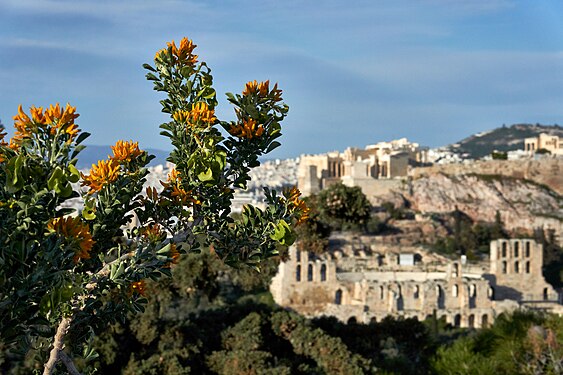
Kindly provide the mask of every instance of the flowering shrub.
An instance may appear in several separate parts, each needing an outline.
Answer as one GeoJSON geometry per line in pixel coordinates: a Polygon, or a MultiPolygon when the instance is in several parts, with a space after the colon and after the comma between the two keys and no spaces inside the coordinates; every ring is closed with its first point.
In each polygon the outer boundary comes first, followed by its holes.
{"type": "Polygon", "coordinates": [[[209,246],[224,263],[235,266],[249,266],[259,270],[261,261],[277,255],[281,247],[290,245],[294,239],[293,225],[306,219],[308,210],[296,189],[278,196],[275,191],[266,190],[267,210],[246,206],[239,222],[229,217],[233,188],[246,186],[251,168],[259,165],[258,157],[279,146],[280,124],[288,110],[276,85],[270,89],[269,82],[248,82],[241,95],[226,94],[235,108],[236,121],[226,122],[215,117],[216,95],[210,70],[205,62],[199,62],[193,42],[184,37],[178,47],[173,41],[155,55],[154,66],[146,64],[147,78],[154,83],[154,89],[167,95],[161,102],[170,119],[160,126],[162,135],[170,139],[173,149],[168,160],[176,165],[159,193],[155,188],[143,189],[151,156],[132,141],[118,141],[112,148],[112,155],[92,166],[88,174],[80,174],[75,165],[88,133],[81,132],[75,121],[79,116],[73,106],[30,107],[28,114],[20,107],[15,118],[15,135],[8,142],[0,131],[0,321],[1,343],[8,358],[24,357],[33,347],[45,363],[44,374],[53,373],[60,360],[70,373],[78,373],[71,358],[78,356],[88,358],[93,356],[88,344],[90,338],[110,323],[124,318],[127,313],[143,311],[145,303],[145,280],[171,274],[170,270],[182,254],[209,246]],[[68,208],[68,199],[83,198],[83,208],[78,212],[68,208]],[[132,220],[135,214],[138,225],[124,229],[132,220]],[[79,181],[84,190],[72,188],[79,181]],[[225,129],[227,137],[222,134],[218,127],[225,129]]]}

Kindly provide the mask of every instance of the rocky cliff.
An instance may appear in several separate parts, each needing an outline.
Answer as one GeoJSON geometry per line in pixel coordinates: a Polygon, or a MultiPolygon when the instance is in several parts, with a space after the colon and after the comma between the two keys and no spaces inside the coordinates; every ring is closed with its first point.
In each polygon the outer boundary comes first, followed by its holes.
{"type": "Polygon", "coordinates": [[[421,174],[416,178],[411,179],[402,195],[408,202],[412,209],[425,213],[435,212],[440,213],[453,211],[456,207],[468,215],[474,220],[494,222],[497,210],[508,231],[522,229],[529,230],[540,227],[555,229],[557,233],[561,233],[563,218],[563,201],[561,195],[548,187],[533,181],[496,174],[490,175],[471,173],[465,173],[447,174],[442,172],[421,174]]]}

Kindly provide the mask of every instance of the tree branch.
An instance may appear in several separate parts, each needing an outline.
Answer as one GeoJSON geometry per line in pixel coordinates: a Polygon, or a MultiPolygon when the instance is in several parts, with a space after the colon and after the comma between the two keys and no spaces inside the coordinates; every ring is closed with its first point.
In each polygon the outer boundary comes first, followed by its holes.
{"type": "Polygon", "coordinates": [[[60,359],[65,365],[68,371],[71,375],[81,375],[81,374],[77,369],[74,364],[71,358],[64,351],[60,351],[59,353],[60,359]]]}
{"type": "Polygon", "coordinates": [[[45,365],[43,375],[51,375],[55,369],[56,365],[60,358],[61,353],[64,346],[64,338],[69,329],[72,318],[70,317],[64,317],[58,327],[55,335],[55,339],[53,344],[53,348],[50,353],[49,359],[45,365]]]}

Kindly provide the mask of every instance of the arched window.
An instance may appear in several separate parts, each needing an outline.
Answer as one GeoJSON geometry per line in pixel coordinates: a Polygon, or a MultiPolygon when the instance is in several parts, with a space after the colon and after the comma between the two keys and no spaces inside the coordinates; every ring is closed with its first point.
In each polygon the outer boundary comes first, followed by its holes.
{"type": "Polygon", "coordinates": [[[481,328],[487,328],[488,326],[488,316],[487,314],[483,314],[481,321],[481,328]]]}
{"type": "Polygon", "coordinates": [[[507,263],[508,262],[504,261],[502,263],[502,273],[505,274],[507,273],[507,263]]]}
{"type": "Polygon", "coordinates": [[[296,250],[296,262],[301,262],[301,252],[300,250],[296,250]]]}
{"type": "Polygon", "coordinates": [[[526,257],[530,257],[530,241],[528,241],[526,242],[525,255],[526,257]]]}
{"type": "Polygon", "coordinates": [[[301,281],[301,265],[297,265],[296,270],[296,281],[299,282],[301,281]]]}
{"type": "Polygon", "coordinates": [[[320,274],[320,278],[321,282],[327,281],[326,280],[326,270],[327,268],[325,264],[323,264],[321,265],[320,274]]]}
{"type": "Polygon", "coordinates": [[[452,295],[453,297],[457,297],[458,295],[458,285],[453,285],[452,291],[452,295]]]}
{"type": "Polygon", "coordinates": [[[453,277],[458,277],[459,271],[459,265],[458,263],[454,263],[453,268],[453,277]]]}
{"type": "Polygon", "coordinates": [[[384,299],[384,295],[385,295],[384,291],[384,287],[382,286],[378,287],[380,288],[380,299],[384,299]]]}
{"type": "Polygon", "coordinates": [[[488,292],[488,296],[490,300],[494,300],[495,296],[495,291],[493,287],[489,287],[488,292]]]}
{"type": "Polygon", "coordinates": [[[506,257],[507,253],[507,244],[506,242],[502,242],[502,257],[506,257]]]}
{"type": "Polygon", "coordinates": [[[341,291],[340,289],[336,291],[335,296],[335,304],[337,305],[341,305],[342,301],[342,289],[341,291]]]}
{"type": "Polygon", "coordinates": [[[454,326],[456,327],[460,327],[461,323],[461,318],[460,314],[456,314],[454,318],[454,326]]]}
{"type": "Polygon", "coordinates": [[[514,245],[514,257],[519,257],[519,242],[515,242],[514,245]]]}
{"type": "Polygon", "coordinates": [[[436,288],[437,306],[438,309],[444,309],[445,307],[445,298],[443,290],[441,286],[437,284],[436,288]]]}
{"type": "Polygon", "coordinates": [[[525,271],[526,273],[530,273],[530,263],[528,260],[525,264],[525,271]]]}
{"type": "Polygon", "coordinates": [[[313,266],[314,265],[310,264],[308,266],[307,281],[313,281],[313,266]]]}
{"type": "Polygon", "coordinates": [[[548,288],[544,288],[543,293],[543,298],[544,300],[548,300],[548,288]]]}
{"type": "Polygon", "coordinates": [[[514,266],[514,271],[515,273],[519,273],[519,262],[517,261],[515,261],[514,266]]]}
{"type": "Polygon", "coordinates": [[[476,297],[477,292],[477,288],[475,284],[472,284],[470,288],[470,296],[472,297],[476,297]]]}
{"type": "Polygon", "coordinates": [[[347,324],[357,324],[357,320],[356,317],[353,316],[349,318],[347,324]]]}
{"type": "Polygon", "coordinates": [[[415,285],[414,290],[413,297],[414,299],[418,299],[419,297],[420,289],[419,291],[419,286],[417,285],[415,285]]]}
{"type": "Polygon", "coordinates": [[[468,318],[468,325],[470,328],[474,328],[475,326],[475,316],[472,314],[470,314],[468,318]]]}

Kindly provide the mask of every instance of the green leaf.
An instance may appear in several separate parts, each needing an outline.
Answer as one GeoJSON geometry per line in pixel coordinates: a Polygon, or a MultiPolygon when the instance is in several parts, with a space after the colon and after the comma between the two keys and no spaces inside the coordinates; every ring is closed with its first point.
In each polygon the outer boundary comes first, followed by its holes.
{"type": "Polygon", "coordinates": [[[80,173],[77,168],[73,165],[72,164],[68,166],[68,167],[70,174],[69,178],[68,179],[71,183],[75,183],[79,181],[80,177],[80,173]]]}
{"type": "Polygon", "coordinates": [[[272,151],[281,145],[281,143],[276,141],[275,141],[270,144],[265,152],[268,153],[272,151]]]}
{"type": "Polygon", "coordinates": [[[198,179],[203,182],[212,181],[213,179],[213,173],[211,168],[207,168],[205,172],[202,172],[197,175],[198,179]]]}

